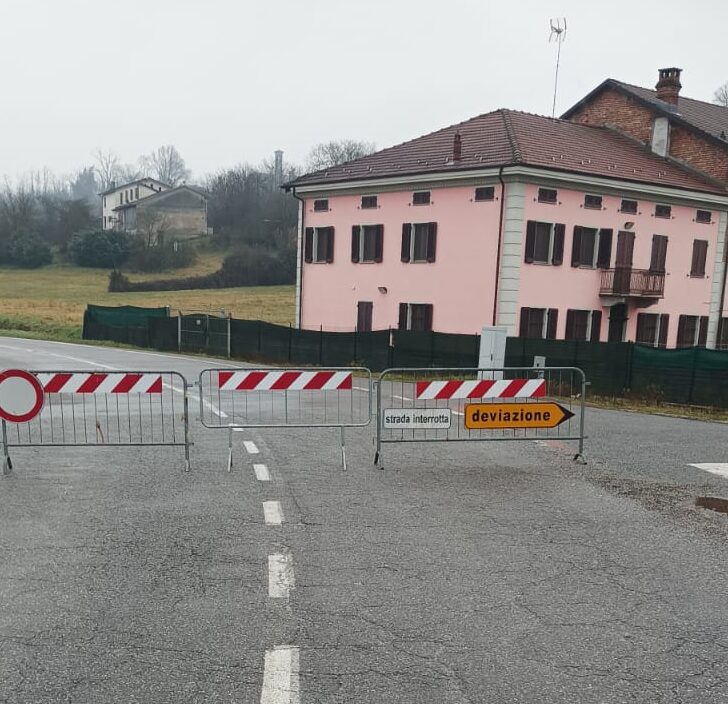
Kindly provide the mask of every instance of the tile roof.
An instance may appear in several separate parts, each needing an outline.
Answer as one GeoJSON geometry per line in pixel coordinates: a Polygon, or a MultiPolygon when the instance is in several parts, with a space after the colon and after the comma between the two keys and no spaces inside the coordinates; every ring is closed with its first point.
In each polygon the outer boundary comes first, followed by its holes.
{"type": "Polygon", "coordinates": [[[449,173],[512,165],[532,166],[581,174],[717,193],[726,193],[724,188],[669,160],[656,156],[642,145],[607,128],[584,125],[516,111],[501,109],[434,132],[347,163],[302,176],[288,186],[301,186],[409,175],[449,173]],[[453,143],[456,132],[460,134],[462,143],[461,160],[453,162],[453,143]]]}
{"type": "Polygon", "coordinates": [[[657,99],[655,90],[633,85],[612,79],[607,79],[570,109],[561,117],[568,118],[582,105],[587,102],[597,93],[608,87],[612,87],[637,98],[643,103],[690,126],[725,142],[728,149],[728,107],[684,97],[679,95],[677,106],[667,102],[657,99]]]}

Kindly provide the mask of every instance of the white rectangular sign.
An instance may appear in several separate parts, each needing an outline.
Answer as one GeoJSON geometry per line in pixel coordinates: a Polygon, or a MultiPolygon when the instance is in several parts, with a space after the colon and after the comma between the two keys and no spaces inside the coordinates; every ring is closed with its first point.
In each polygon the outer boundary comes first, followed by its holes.
{"type": "Polygon", "coordinates": [[[451,410],[448,408],[435,408],[423,409],[413,408],[405,409],[399,408],[397,409],[385,409],[383,415],[383,427],[387,429],[448,429],[451,425],[451,410]]]}

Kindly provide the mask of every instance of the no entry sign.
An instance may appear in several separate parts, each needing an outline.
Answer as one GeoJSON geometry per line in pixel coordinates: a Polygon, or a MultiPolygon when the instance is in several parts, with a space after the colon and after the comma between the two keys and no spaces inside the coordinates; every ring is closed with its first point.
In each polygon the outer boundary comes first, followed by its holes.
{"type": "Polygon", "coordinates": [[[0,372],[0,419],[14,423],[25,423],[36,417],[43,407],[44,395],[43,389],[37,378],[32,374],[24,370],[11,369],[0,372]]]}

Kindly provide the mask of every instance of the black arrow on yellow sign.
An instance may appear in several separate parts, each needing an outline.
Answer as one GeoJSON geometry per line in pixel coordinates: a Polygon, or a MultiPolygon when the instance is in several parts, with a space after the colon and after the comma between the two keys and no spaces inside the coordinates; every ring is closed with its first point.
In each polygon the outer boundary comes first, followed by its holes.
{"type": "Polygon", "coordinates": [[[481,429],[547,429],[556,427],[573,417],[573,413],[556,402],[536,402],[534,403],[490,403],[470,404],[465,406],[464,424],[466,428],[474,430],[481,429]]]}

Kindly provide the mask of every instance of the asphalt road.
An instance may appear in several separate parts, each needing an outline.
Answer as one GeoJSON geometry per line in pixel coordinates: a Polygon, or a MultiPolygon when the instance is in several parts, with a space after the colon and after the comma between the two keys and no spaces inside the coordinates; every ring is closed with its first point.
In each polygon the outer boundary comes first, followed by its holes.
{"type": "MultiPolygon", "coordinates": [[[[0,702],[84,702],[427,703],[522,702],[728,702],[728,517],[694,506],[696,495],[728,496],[728,479],[690,466],[698,462],[728,462],[727,425],[588,409],[587,465],[573,464],[568,448],[557,443],[478,443],[387,446],[385,471],[373,469],[372,429],[347,430],[348,472],[341,470],[338,432],[331,430],[249,430],[234,433],[234,469],[226,472],[228,431],[202,428],[193,404],[192,471],[185,473],[182,448],[13,448],[14,472],[0,481],[0,702]]],[[[0,368],[178,370],[192,382],[210,360],[101,348],[0,338],[0,368]]]]}

